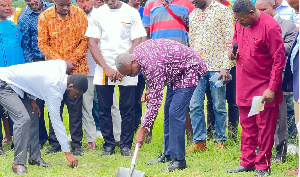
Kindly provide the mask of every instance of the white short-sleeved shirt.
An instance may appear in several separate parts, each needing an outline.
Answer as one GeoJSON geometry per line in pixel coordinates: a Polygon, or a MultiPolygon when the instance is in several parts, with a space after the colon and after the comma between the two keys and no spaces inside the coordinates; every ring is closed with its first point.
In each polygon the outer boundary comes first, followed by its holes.
{"type": "MultiPolygon", "coordinates": [[[[107,4],[104,5],[97,9],[93,9],[90,18],[88,19],[89,23],[85,36],[100,39],[99,48],[107,65],[112,68],[116,70],[115,59],[119,54],[124,53],[128,53],[132,45],[132,40],[142,37],[146,36],[146,32],[144,28],[138,11],[130,6],[122,2],[122,6],[118,9],[110,9],[107,4]]],[[[111,82],[109,78],[104,74],[102,67],[101,68],[98,64],[95,69],[94,84],[99,85],[136,85],[138,81],[137,77],[124,76],[122,82],[111,82]]]]}

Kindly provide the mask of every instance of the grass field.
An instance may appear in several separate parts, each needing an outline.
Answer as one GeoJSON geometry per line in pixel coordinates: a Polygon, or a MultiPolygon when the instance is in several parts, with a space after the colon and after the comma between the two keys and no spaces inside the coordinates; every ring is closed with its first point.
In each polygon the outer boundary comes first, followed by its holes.
{"type": "MultiPolygon", "coordinates": [[[[150,166],[145,165],[146,161],[154,159],[162,152],[163,148],[162,141],[163,143],[163,109],[161,108],[154,126],[152,144],[144,144],[138,155],[136,167],[137,170],[144,171],[148,177],[163,177],[168,176],[173,177],[232,177],[250,177],[254,175],[254,172],[235,174],[230,174],[226,173],[226,169],[235,167],[239,164],[240,150],[240,141],[236,144],[230,139],[225,143],[227,150],[224,152],[220,151],[214,148],[214,144],[212,141],[208,141],[208,150],[205,152],[201,152],[187,155],[186,159],[188,167],[187,169],[170,173],[168,172],[161,172],[160,170],[168,165],[163,163],[150,166]]],[[[113,156],[105,157],[101,156],[103,140],[98,138],[96,143],[97,147],[95,151],[86,150],[87,143],[84,136],[83,145],[84,156],[78,157],[79,161],[79,167],[73,169],[68,166],[68,162],[65,158],[62,152],[55,154],[46,156],[45,152],[50,149],[50,145],[47,143],[41,151],[43,159],[52,165],[50,168],[44,168],[36,166],[27,165],[29,174],[25,176],[39,177],[49,176],[66,177],[111,177],[115,176],[119,166],[129,168],[131,160],[131,157],[124,157],[120,155],[120,149],[116,147],[116,152],[113,156]]],[[[285,170],[293,168],[297,165],[297,160],[298,156],[292,156],[288,155],[286,163],[272,164],[272,172],[271,176],[277,177],[281,177],[285,176],[285,170]]],[[[13,160],[13,150],[10,150],[9,146],[3,146],[8,155],[8,156],[0,156],[0,176],[13,176],[11,168],[13,160]]],[[[67,128],[68,126],[68,115],[65,108],[64,115],[64,123],[67,128]]],[[[46,125],[48,125],[48,118],[46,117],[46,125]]],[[[240,135],[240,126],[238,134],[240,135]]]]}

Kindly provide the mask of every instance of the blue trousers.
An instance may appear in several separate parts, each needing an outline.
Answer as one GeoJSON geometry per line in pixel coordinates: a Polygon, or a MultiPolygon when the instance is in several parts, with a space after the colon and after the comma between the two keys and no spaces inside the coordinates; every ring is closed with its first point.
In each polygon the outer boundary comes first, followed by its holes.
{"type": "Polygon", "coordinates": [[[206,137],[207,133],[204,112],[204,104],[205,94],[208,87],[210,88],[213,105],[213,110],[215,118],[215,123],[214,142],[225,142],[227,139],[226,131],[227,123],[226,97],[226,87],[223,86],[218,88],[213,88],[214,83],[208,80],[218,71],[208,71],[204,77],[199,79],[199,83],[192,97],[190,104],[190,113],[193,130],[193,139],[194,143],[200,142],[202,141],[206,141],[206,137]]]}
{"type": "Polygon", "coordinates": [[[167,86],[167,93],[165,102],[164,113],[164,154],[169,156],[178,160],[185,160],[185,128],[186,114],[192,96],[196,86],[187,88],[181,88],[174,91],[172,87],[167,86]]]}

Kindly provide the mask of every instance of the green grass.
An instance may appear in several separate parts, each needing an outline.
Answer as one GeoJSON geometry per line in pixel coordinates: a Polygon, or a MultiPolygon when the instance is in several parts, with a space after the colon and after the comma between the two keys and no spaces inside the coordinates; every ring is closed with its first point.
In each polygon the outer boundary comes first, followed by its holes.
{"type": "MultiPolygon", "coordinates": [[[[226,169],[236,167],[240,162],[240,143],[235,144],[232,140],[228,140],[226,144],[227,151],[222,152],[214,148],[214,144],[212,141],[208,141],[208,150],[205,152],[201,152],[187,155],[186,159],[188,167],[187,169],[170,173],[168,172],[161,172],[160,170],[168,165],[163,163],[150,166],[145,165],[146,161],[155,159],[163,150],[163,109],[161,107],[154,126],[152,144],[144,144],[138,155],[136,167],[137,170],[144,171],[148,177],[164,177],[168,176],[187,177],[250,177],[254,175],[254,172],[235,174],[230,174],[226,173],[226,169]]],[[[87,142],[84,136],[83,141],[83,146],[84,156],[78,157],[79,161],[79,167],[73,169],[68,166],[68,162],[62,152],[55,154],[46,156],[45,152],[50,149],[50,145],[47,143],[41,151],[43,159],[52,165],[50,168],[44,168],[36,166],[26,165],[30,174],[25,176],[42,177],[48,176],[59,177],[112,177],[116,175],[119,167],[124,167],[129,168],[131,161],[131,157],[124,157],[120,155],[120,149],[116,147],[116,152],[113,156],[105,157],[101,156],[103,140],[97,139],[96,143],[97,147],[95,151],[91,151],[86,149],[87,142]]],[[[285,170],[295,168],[297,165],[297,160],[298,156],[292,156],[288,155],[286,163],[272,164],[272,177],[281,177],[285,176],[285,170]]],[[[10,150],[9,146],[4,146],[4,150],[7,152],[8,156],[0,156],[0,177],[5,176],[13,176],[11,168],[13,161],[13,150],[10,150]]],[[[64,123],[67,128],[68,126],[68,115],[65,108],[64,115],[64,123]]],[[[46,117],[46,125],[48,125],[48,118],[46,117]]],[[[239,126],[239,136],[241,129],[239,126]]],[[[45,117],[47,115],[45,109],[45,117]]]]}

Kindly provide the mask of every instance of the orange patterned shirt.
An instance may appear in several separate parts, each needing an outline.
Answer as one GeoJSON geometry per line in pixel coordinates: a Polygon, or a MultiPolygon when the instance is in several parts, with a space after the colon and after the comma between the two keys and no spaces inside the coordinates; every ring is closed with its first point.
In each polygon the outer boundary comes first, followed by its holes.
{"type": "Polygon", "coordinates": [[[73,72],[85,74],[89,71],[86,58],[86,55],[88,47],[88,39],[84,36],[88,26],[87,17],[85,12],[78,8],[72,5],[71,9],[67,16],[63,20],[55,11],[55,6],[51,7],[46,10],[39,16],[38,23],[38,45],[41,52],[46,56],[46,60],[56,59],[60,59],[73,61],[76,65],[76,70],[73,72]]]}

